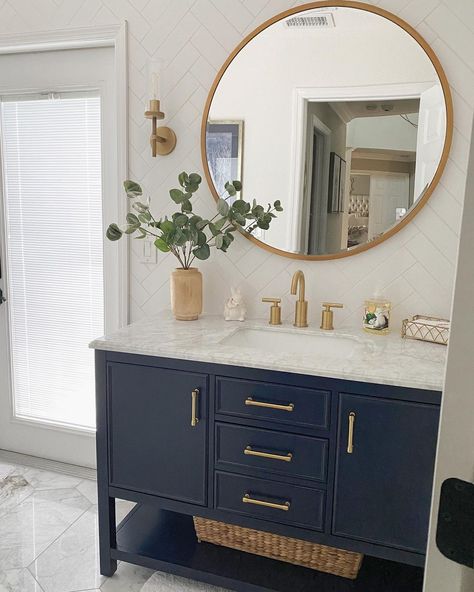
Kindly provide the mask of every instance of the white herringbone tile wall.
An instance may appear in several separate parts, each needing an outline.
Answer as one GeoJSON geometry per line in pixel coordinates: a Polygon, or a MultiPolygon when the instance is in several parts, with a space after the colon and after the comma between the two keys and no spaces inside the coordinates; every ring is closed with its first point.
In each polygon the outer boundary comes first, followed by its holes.
{"type": "MultiPolygon", "coordinates": [[[[218,252],[200,266],[205,278],[205,311],[220,312],[231,285],[240,285],[248,303],[250,316],[261,316],[267,312],[260,302],[261,296],[282,296],[285,316],[291,315],[289,292],[290,278],[295,269],[302,268],[306,275],[311,320],[319,319],[319,303],[324,300],[343,301],[345,308],[337,313],[339,323],[360,324],[361,302],[379,288],[393,301],[396,326],[405,315],[420,313],[448,316],[450,309],[474,102],[474,4],[472,0],[372,0],[373,4],[394,12],[417,29],[432,46],[443,64],[452,88],[455,113],[455,127],[452,151],[444,176],[426,207],[406,229],[376,248],[354,257],[324,262],[302,262],[270,255],[239,236],[227,256],[218,252]]],[[[289,0],[0,0],[0,34],[117,23],[126,18],[129,24],[130,177],[140,182],[151,196],[154,210],[165,213],[169,207],[168,189],[175,186],[178,173],[183,170],[201,172],[200,131],[201,115],[208,90],[217,71],[229,53],[242,38],[264,20],[285,9],[302,3],[289,0]],[[170,125],[178,133],[177,149],[169,157],[152,159],[148,145],[149,123],[143,116],[147,100],[147,64],[151,58],[165,63],[163,105],[170,125]]],[[[168,278],[175,261],[169,256],[159,255],[158,264],[142,264],[139,257],[141,242],[131,240],[130,301],[131,321],[170,306],[168,278]]],[[[211,195],[204,183],[198,202],[209,214],[213,206],[211,195]]],[[[286,196],[267,196],[272,199],[280,198],[284,202],[286,196]]]]}

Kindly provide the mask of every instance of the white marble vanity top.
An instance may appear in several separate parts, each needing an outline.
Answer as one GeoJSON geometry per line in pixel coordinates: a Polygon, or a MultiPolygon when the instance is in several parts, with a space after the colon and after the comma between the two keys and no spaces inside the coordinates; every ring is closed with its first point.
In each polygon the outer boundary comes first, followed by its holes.
{"type": "Polygon", "coordinates": [[[446,357],[446,346],[402,339],[397,332],[386,335],[368,335],[361,329],[338,329],[334,331],[322,331],[315,325],[303,329],[287,324],[271,328],[265,320],[249,320],[242,322],[225,322],[221,316],[204,315],[197,321],[175,321],[168,311],[132,324],[122,329],[93,341],[89,346],[94,349],[247,367],[350,380],[441,391],[443,386],[446,357]],[[341,357],[325,353],[321,348],[311,351],[310,347],[303,353],[281,348],[284,336],[278,335],[279,347],[271,351],[247,347],[238,347],[224,343],[235,332],[244,329],[264,329],[269,331],[320,336],[314,341],[320,343],[323,334],[327,339],[348,338],[354,340],[354,351],[341,357]]]}

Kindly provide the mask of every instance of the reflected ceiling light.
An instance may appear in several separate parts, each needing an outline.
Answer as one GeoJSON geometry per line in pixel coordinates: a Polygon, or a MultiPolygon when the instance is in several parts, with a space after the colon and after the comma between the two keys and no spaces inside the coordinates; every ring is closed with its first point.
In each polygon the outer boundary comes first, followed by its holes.
{"type": "Polygon", "coordinates": [[[314,12],[301,15],[302,16],[294,16],[284,20],[282,25],[286,28],[326,28],[330,27],[331,28],[335,27],[335,23],[333,15],[328,13],[325,14],[320,12],[316,13],[314,12]]]}

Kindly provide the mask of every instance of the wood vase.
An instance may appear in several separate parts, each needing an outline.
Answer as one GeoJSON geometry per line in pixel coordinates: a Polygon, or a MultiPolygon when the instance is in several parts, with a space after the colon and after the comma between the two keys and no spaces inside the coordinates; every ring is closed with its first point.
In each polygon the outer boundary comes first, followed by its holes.
{"type": "Polygon", "coordinates": [[[179,268],[172,272],[170,285],[171,293],[171,302],[173,314],[177,320],[197,320],[202,311],[202,275],[197,268],[183,269],[179,268]]]}

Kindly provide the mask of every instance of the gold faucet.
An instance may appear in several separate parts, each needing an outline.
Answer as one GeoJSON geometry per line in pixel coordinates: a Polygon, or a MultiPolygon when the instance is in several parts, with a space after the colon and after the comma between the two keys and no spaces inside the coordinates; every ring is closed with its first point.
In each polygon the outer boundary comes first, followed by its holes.
{"type": "Polygon", "coordinates": [[[296,302],[294,327],[308,327],[307,318],[307,312],[308,304],[305,298],[305,278],[303,273],[301,270],[297,270],[293,276],[291,286],[291,294],[296,295],[298,286],[299,283],[299,290],[298,299],[296,302]]]}

